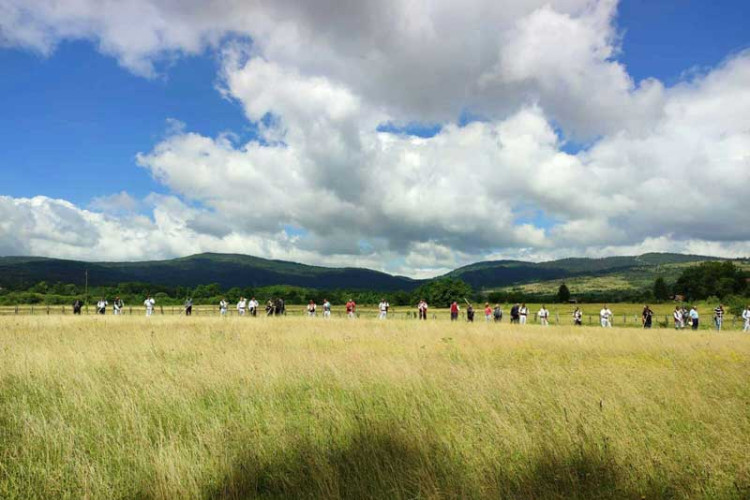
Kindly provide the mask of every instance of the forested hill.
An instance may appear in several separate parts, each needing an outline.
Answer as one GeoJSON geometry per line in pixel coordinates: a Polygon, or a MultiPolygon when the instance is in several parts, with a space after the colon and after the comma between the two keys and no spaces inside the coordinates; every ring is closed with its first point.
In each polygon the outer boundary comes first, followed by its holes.
{"type": "MultiPolygon", "coordinates": [[[[0,257],[0,286],[13,289],[24,289],[40,282],[83,285],[87,270],[91,286],[108,286],[129,282],[149,283],[173,287],[178,286],[193,287],[203,284],[217,283],[224,289],[235,287],[260,287],[274,285],[287,285],[319,289],[339,289],[385,291],[412,290],[426,282],[361,268],[327,268],[277,260],[270,260],[245,255],[205,253],[177,259],[141,262],[88,262],[32,257],[0,257]]],[[[494,261],[480,262],[454,270],[443,277],[459,278],[478,290],[497,288],[512,285],[586,276],[601,276],[613,273],[652,271],[658,271],[661,266],[681,266],[720,258],[691,255],[651,253],[638,256],[612,257],[599,259],[572,258],[540,263],[517,261],[494,261]]]]}
{"type": "Polygon", "coordinates": [[[217,283],[224,289],[235,287],[260,287],[272,285],[287,285],[323,289],[358,289],[383,291],[410,290],[420,285],[419,281],[362,268],[326,268],[284,261],[264,259],[245,255],[205,253],[172,260],[137,262],[87,262],[31,257],[0,257],[0,286],[18,289],[30,286],[41,281],[52,283],[60,282],[83,285],[87,270],[90,286],[106,286],[129,282],[138,282],[172,286],[194,287],[201,284],[217,283]]]}
{"type": "Polygon", "coordinates": [[[589,258],[570,258],[538,263],[509,260],[480,262],[459,268],[447,274],[446,277],[459,278],[476,289],[498,288],[516,284],[523,284],[543,281],[567,279],[586,276],[596,277],[614,273],[642,272],[647,269],[656,273],[663,266],[672,266],[709,261],[723,260],[716,257],[667,253],[649,253],[638,256],[616,256],[597,259],[589,258]]]}

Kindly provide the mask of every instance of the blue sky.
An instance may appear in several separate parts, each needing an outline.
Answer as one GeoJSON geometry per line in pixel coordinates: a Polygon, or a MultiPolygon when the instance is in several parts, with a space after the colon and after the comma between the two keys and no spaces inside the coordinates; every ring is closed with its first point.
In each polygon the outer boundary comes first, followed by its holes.
{"type": "MultiPolygon", "coordinates": [[[[384,16],[363,4],[314,16],[306,2],[292,0],[278,12],[275,5],[235,6],[231,12],[214,2],[185,6],[159,0],[142,0],[160,15],[144,16],[126,2],[100,8],[94,0],[82,0],[77,9],[48,9],[44,0],[32,7],[21,0],[8,0],[9,6],[0,22],[0,192],[0,211],[37,224],[4,234],[0,252],[85,257],[98,251],[84,235],[94,231],[99,249],[120,258],[167,257],[200,251],[239,251],[333,265],[357,263],[411,275],[426,274],[488,256],[541,258],[662,250],[738,254],[750,249],[738,222],[748,203],[731,197],[718,225],[701,208],[710,196],[689,188],[719,170],[726,179],[747,176],[747,129],[740,104],[750,41],[745,20],[750,18],[750,1],[570,1],[472,0],[462,9],[450,4],[416,13],[409,8],[384,16]],[[145,244],[133,245],[91,227],[103,206],[92,201],[124,192],[134,200],[150,199],[138,209],[150,222],[109,213],[109,226],[142,228],[131,236],[145,244]],[[674,207],[639,210],[659,198],[663,179],[674,177],[675,167],[686,171],[688,205],[700,208],[691,217],[691,233],[675,233],[674,207]],[[628,89],[628,80],[656,79],[656,85],[628,89]],[[42,195],[67,202],[27,203],[20,200],[42,195]],[[617,196],[624,179],[638,179],[638,184],[617,196]],[[185,240],[162,240],[158,235],[183,233],[185,240]],[[724,127],[715,134],[704,125],[711,120],[724,127]],[[379,138],[375,132],[391,132],[393,140],[379,138]],[[256,139],[262,150],[242,147],[256,139]],[[553,177],[543,189],[535,180],[553,177]],[[549,141],[549,130],[562,141],[549,141]],[[426,18],[433,31],[421,29],[426,18]]],[[[736,183],[715,187],[731,192],[736,183]]]]}
{"type": "MultiPolygon", "coordinates": [[[[176,119],[185,123],[188,130],[211,136],[230,131],[246,139],[253,137],[253,131],[239,104],[223,98],[216,90],[219,63],[215,53],[179,58],[160,65],[161,76],[149,79],[135,75],[119,65],[116,60],[97,51],[96,45],[87,41],[63,42],[48,58],[23,48],[0,49],[0,66],[4,69],[0,83],[0,145],[3,167],[2,194],[26,198],[39,194],[62,198],[84,205],[93,198],[124,190],[139,198],[153,191],[163,192],[164,188],[135,163],[135,153],[149,151],[165,134],[167,119],[176,119]]],[[[654,76],[670,85],[690,69],[712,67],[732,53],[748,47],[749,39],[746,25],[741,19],[750,19],[750,2],[740,1],[713,2],[682,0],[647,1],[629,0],[619,5],[618,26],[623,32],[622,52],[618,57],[636,80],[654,76]]],[[[429,136],[440,130],[440,125],[417,125],[399,128],[384,124],[381,130],[429,136]]]]}

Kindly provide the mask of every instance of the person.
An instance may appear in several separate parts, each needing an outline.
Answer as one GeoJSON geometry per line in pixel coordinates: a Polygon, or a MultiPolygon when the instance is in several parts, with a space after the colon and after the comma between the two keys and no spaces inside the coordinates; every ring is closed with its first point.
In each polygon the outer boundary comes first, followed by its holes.
{"type": "Polygon", "coordinates": [[[458,318],[458,316],[460,309],[456,301],[453,301],[450,307],[450,315],[451,321],[456,321],[458,318]]]}
{"type": "Polygon", "coordinates": [[[269,316],[273,316],[275,311],[275,307],[274,303],[272,299],[268,299],[265,310],[268,317],[269,316]]]}
{"type": "Polygon", "coordinates": [[[714,320],[717,331],[721,331],[723,322],[724,310],[723,304],[719,304],[714,310],[714,320]]]}
{"type": "Polygon", "coordinates": [[[576,308],[573,313],[574,325],[577,326],[582,326],[582,312],[579,307],[576,307],[576,308]]]}
{"type": "Polygon", "coordinates": [[[73,313],[76,315],[80,315],[83,306],[83,302],[79,299],[76,299],[72,305],[73,309],[73,313]]]}
{"type": "Polygon", "coordinates": [[[681,328],[684,329],[689,319],[689,313],[686,307],[684,305],[681,307],[682,319],[681,324],[681,328]]]}
{"type": "Polygon", "coordinates": [[[469,322],[473,322],[474,320],[475,312],[473,306],[470,304],[468,304],[467,309],[467,321],[469,322]]]}
{"type": "Polygon", "coordinates": [[[744,321],[743,332],[750,332],[750,305],[747,305],[746,309],[742,312],[742,317],[744,321]]]}
{"type": "Polygon", "coordinates": [[[519,311],[520,307],[518,303],[515,303],[512,307],[510,311],[511,319],[511,324],[518,324],[520,320],[520,315],[519,311]]]}
{"type": "Polygon", "coordinates": [[[144,302],[144,305],[146,309],[146,316],[148,317],[152,316],[155,304],[155,300],[149,295],[144,302]]]}
{"type": "Polygon", "coordinates": [[[315,300],[310,300],[308,305],[307,306],[307,313],[309,317],[315,317],[316,313],[316,305],[314,301],[315,300]]]}
{"type": "Polygon", "coordinates": [[[526,324],[528,313],[528,309],[525,303],[523,303],[519,309],[519,314],[520,324],[526,324]]]}
{"type": "Polygon", "coordinates": [[[124,303],[120,297],[118,296],[117,295],[113,303],[113,314],[116,315],[121,315],[124,307],[124,303]]]}
{"type": "Polygon", "coordinates": [[[385,298],[382,298],[380,303],[379,304],[379,319],[386,319],[389,308],[389,304],[386,300],[385,298]]]}
{"type": "Polygon", "coordinates": [[[237,306],[238,315],[240,316],[244,316],[246,311],[247,304],[247,300],[243,297],[241,296],[238,302],[236,308],[237,306]]]}
{"type": "Polygon", "coordinates": [[[426,320],[427,318],[428,305],[424,298],[422,299],[421,299],[417,306],[418,310],[419,318],[421,320],[426,320]]]}
{"type": "Polygon", "coordinates": [[[484,311],[485,315],[485,321],[488,322],[492,321],[493,317],[493,310],[489,303],[487,303],[486,302],[484,311]]]}
{"type": "Polygon", "coordinates": [[[600,312],[600,317],[601,327],[608,328],[612,327],[611,320],[613,314],[606,304],[605,304],[600,312]]]}
{"type": "Polygon", "coordinates": [[[220,301],[219,305],[220,313],[222,316],[226,316],[228,307],[228,303],[224,297],[220,301]]]}
{"type": "Polygon", "coordinates": [[[326,299],[328,298],[324,299],[323,308],[323,314],[324,318],[330,318],[331,316],[331,303],[326,299]]]}
{"type": "Polygon", "coordinates": [[[642,323],[644,329],[648,329],[652,328],[653,315],[653,311],[650,309],[649,305],[645,305],[642,314],[642,323]]]}
{"type": "Polygon", "coordinates": [[[255,297],[252,297],[248,303],[248,309],[250,313],[253,317],[257,317],[257,311],[259,306],[259,302],[257,301],[255,297]]]}
{"type": "Polygon", "coordinates": [[[502,322],[503,312],[499,304],[496,304],[494,309],[493,312],[493,317],[495,322],[502,322]]]}
{"type": "Polygon", "coordinates": [[[108,303],[105,298],[101,298],[97,303],[97,313],[103,315],[106,313],[106,307],[108,303]]]}
{"type": "Polygon", "coordinates": [[[347,302],[345,308],[346,306],[346,309],[347,317],[351,319],[356,319],[356,304],[354,300],[350,298],[347,302]]]}
{"type": "Polygon", "coordinates": [[[187,316],[191,316],[192,312],[192,307],[193,305],[192,298],[188,297],[184,304],[185,315],[187,316]]]}
{"type": "Polygon", "coordinates": [[[549,326],[549,312],[543,304],[540,310],[539,309],[538,315],[540,322],[541,326],[549,326]]]}
{"type": "Polygon", "coordinates": [[[698,330],[699,328],[699,314],[696,309],[695,306],[691,306],[690,310],[689,315],[691,322],[691,326],[692,330],[698,330]]]}
{"type": "Polygon", "coordinates": [[[676,330],[678,330],[682,328],[683,322],[683,317],[681,308],[678,305],[673,312],[674,326],[676,330]]]}
{"type": "Polygon", "coordinates": [[[286,315],[285,306],[285,302],[283,298],[279,297],[278,296],[275,300],[274,305],[274,315],[278,316],[279,315],[286,315]]]}

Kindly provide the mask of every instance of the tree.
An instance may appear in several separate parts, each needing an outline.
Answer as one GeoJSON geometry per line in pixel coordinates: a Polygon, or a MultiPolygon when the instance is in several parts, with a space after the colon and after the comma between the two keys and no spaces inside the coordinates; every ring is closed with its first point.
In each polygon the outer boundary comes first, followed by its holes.
{"type": "Polygon", "coordinates": [[[669,290],[665,281],[663,277],[657,277],[654,283],[653,290],[653,295],[655,300],[659,302],[665,301],[669,299],[669,290]]]}
{"type": "Polygon", "coordinates": [[[563,303],[567,303],[570,299],[571,294],[568,288],[564,282],[560,285],[560,286],[557,293],[557,298],[558,302],[563,303]]]}
{"type": "Polygon", "coordinates": [[[710,296],[716,296],[720,299],[731,294],[740,295],[746,292],[747,288],[746,274],[729,260],[721,262],[704,262],[697,266],[693,266],[684,270],[675,285],[675,291],[692,300],[700,300],[710,296]]]}

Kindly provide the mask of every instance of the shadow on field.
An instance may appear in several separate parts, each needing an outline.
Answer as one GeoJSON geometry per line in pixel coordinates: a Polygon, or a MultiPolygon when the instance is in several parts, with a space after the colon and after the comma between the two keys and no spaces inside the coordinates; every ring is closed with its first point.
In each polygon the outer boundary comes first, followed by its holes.
{"type": "Polygon", "coordinates": [[[625,471],[606,455],[599,452],[586,453],[581,450],[571,455],[557,456],[551,453],[515,465],[516,471],[511,474],[501,463],[471,470],[434,436],[427,439],[398,431],[370,429],[361,432],[342,449],[324,449],[308,444],[296,446],[286,454],[269,460],[251,452],[238,462],[219,488],[209,492],[207,496],[215,499],[260,498],[363,498],[403,499],[408,498],[502,498],[535,499],[561,498],[602,499],[680,498],[705,495],[696,482],[684,483],[667,480],[656,482],[640,481],[641,487],[634,484],[637,478],[624,476],[625,471]]]}

